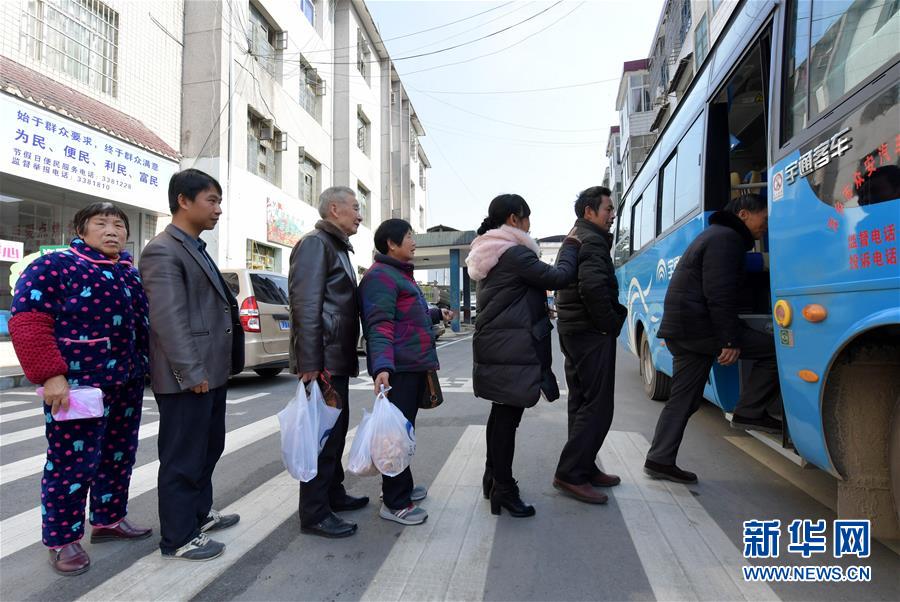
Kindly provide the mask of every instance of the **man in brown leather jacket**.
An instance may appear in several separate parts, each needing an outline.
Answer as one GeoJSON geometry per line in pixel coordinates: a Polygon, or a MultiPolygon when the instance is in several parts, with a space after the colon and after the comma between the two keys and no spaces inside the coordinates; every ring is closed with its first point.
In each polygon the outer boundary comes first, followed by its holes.
{"type": "Polygon", "coordinates": [[[326,189],[319,197],[319,212],[322,219],[295,245],[290,258],[289,284],[291,315],[291,368],[305,384],[322,376],[329,380],[342,401],[342,411],[318,459],[318,473],[311,481],[300,484],[300,515],[302,532],[333,538],[351,536],[358,526],[339,517],[334,513],[362,508],[369,502],[368,498],[348,496],[343,485],[344,474],[341,462],[349,420],[349,379],[359,374],[356,350],[359,333],[359,310],[356,275],[347,253],[354,251],[348,238],[356,233],[362,218],[355,192],[347,187],[337,186],[326,189]]]}

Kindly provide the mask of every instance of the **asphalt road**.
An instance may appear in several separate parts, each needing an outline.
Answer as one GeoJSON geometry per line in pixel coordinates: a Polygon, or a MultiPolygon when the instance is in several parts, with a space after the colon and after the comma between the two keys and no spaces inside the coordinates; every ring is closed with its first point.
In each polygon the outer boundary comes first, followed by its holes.
{"type": "MultiPolygon", "coordinates": [[[[831,550],[808,559],[787,551],[787,525],[794,519],[825,519],[832,526],[835,485],[832,478],[814,469],[801,469],[746,434],[729,428],[718,408],[706,404],[691,420],[678,464],[699,474],[700,484],[687,486],[650,481],[640,469],[661,405],[643,397],[634,357],[619,349],[615,420],[599,460],[606,470],[623,476],[606,506],[589,506],[561,496],[550,484],[566,430],[566,398],[527,410],[520,427],[514,470],[524,498],[536,506],[538,515],[529,519],[492,516],[480,493],[488,402],[474,398],[471,388],[471,339],[458,339],[440,348],[445,401],[440,408],[419,413],[413,475],[431,490],[422,505],[431,515],[423,526],[405,527],[378,518],[379,478],[347,476],[348,491],[373,499],[368,508],[345,515],[360,524],[357,536],[342,540],[326,540],[299,533],[297,484],[283,471],[275,415],[291,397],[297,381],[288,373],[266,381],[250,373],[235,378],[229,391],[227,448],[214,476],[216,507],[242,513],[241,524],[216,536],[227,544],[225,555],[207,564],[163,560],[157,549],[158,537],[131,543],[84,544],[94,563],[89,573],[66,579],[52,572],[40,540],[39,483],[45,442],[36,399],[27,388],[1,393],[0,410],[0,600],[149,599],[248,600],[654,600],[900,600],[900,555],[874,540],[869,558],[832,558],[831,550]],[[741,566],[870,566],[872,580],[861,583],[746,583],[741,566]],[[781,519],[781,557],[767,560],[744,560],[743,520],[781,519]]],[[[137,463],[132,482],[129,518],[138,523],[157,526],[155,404],[148,388],[137,463]]],[[[353,380],[351,428],[374,398],[366,378],[353,380]]],[[[555,371],[561,377],[562,358],[556,350],[555,371]]]]}

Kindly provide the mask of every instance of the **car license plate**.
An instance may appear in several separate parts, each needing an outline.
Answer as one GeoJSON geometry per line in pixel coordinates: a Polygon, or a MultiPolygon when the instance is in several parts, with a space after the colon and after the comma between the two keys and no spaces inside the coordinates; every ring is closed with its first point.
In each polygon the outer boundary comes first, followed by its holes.
{"type": "Polygon", "coordinates": [[[290,324],[288,320],[279,320],[279,326],[280,330],[284,331],[288,331],[290,328],[290,324]]]}

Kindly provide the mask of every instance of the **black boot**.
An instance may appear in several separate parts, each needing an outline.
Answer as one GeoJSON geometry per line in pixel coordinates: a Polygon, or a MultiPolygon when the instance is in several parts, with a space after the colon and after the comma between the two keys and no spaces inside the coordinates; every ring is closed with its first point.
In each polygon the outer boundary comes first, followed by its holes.
{"type": "Polygon", "coordinates": [[[520,497],[519,490],[515,481],[510,485],[505,485],[495,482],[490,493],[490,497],[491,513],[495,515],[501,515],[501,507],[506,509],[512,517],[529,517],[535,515],[535,508],[531,505],[526,505],[520,497]]]}
{"type": "Polygon", "coordinates": [[[484,499],[490,499],[491,490],[493,486],[493,476],[492,472],[490,468],[486,467],[483,475],[482,482],[483,493],[484,499]]]}

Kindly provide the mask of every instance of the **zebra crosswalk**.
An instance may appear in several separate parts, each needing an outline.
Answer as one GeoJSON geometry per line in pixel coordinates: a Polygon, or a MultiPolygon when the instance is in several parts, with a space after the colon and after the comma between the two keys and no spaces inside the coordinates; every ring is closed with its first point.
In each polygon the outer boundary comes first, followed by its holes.
{"type": "MultiPolygon", "coordinates": [[[[503,596],[493,572],[510,569],[500,560],[511,533],[540,540],[559,537],[559,529],[591,546],[587,533],[598,528],[598,521],[621,521],[626,538],[618,543],[623,557],[633,556],[649,589],[635,592],[632,598],[668,600],[779,600],[779,596],[769,585],[743,582],[739,566],[746,563],[735,543],[703,507],[688,486],[649,480],[641,473],[648,441],[636,432],[611,431],[597,461],[620,472],[623,484],[610,490],[609,508],[586,507],[558,495],[548,484],[529,483],[525,490],[539,507],[538,518],[526,520],[492,516],[480,492],[485,452],[485,426],[467,423],[456,430],[429,485],[425,506],[431,516],[423,526],[404,528],[395,526],[395,537],[378,543],[384,551],[350,597],[368,601],[431,600],[473,600],[503,596]]],[[[186,563],[163,558],[154,547],[121,547],[123,554],[134,553],[134,558],[68,598],[83,600],[158,600],[203,598],[203,593],[252,558],[285,528],[296,530],[297,482],[281,469],[267,471],[220,510],[243,517],[236,527],[216,533],[215,538],[227,544],[225,555],[206,563],[186,563]]],[[[265,466],[280,464],[277,412],[290,395],[285,388],[279,397],[266,392],[232,396],[228,406],[260,408],[248,403],[257,400],[268,405],[251,417],[235,412],[244,424],[230,426],[220,467],[239,466],[249,476],[260,466],[246,464],[250,446],[266,441],[265,466]]],[[[0,523],[0,554],[4,567],[29,567],[50,584],[53,579],[40,543],[40,507],[27,507],[4,513],[0,523]]],[[[36,492],[44,455],[38,455],[0,465],[0,483],[5,489],[14,482],[29,479],[36,492]]],[[[155,495],[158,461],[152,453],[133,472],[130,492],[131,502],[155,495]]],[[[565,407],[558,405],[536,414],[523,439],[534,441],[550,428],[561,428],[565,407]]],[[[5,451],[33,439],[36,427],[22,421],[22,429],[0,435],[5,451]]],[[[564,554],[527,565],[533,574],[542,563],[564,572],[570,561],[564,554]]],[[[139,435],[145,447],[158,433],[158,419],[143,423],[139,435]]],[[[293,536],[301,547],[358,546],[312,541],[298,533],[293,536]]],[[[468,378],[446,378],[447,388],[472,386],[468,378]]],[[[378,520],[367,509],[352,520],[378,520]]],[[[363,378],[353,380],[357,391],[370,388],[363,378]]],[[[0,585],[0,597],[7,599],[14,593],[0,585]]],[[[373,534],[373,525],[361,525],[361,533],[373,534]]],[[[538,583],[552,574],[527,576],[538,583]]],[[[354,571],[352,560],[337,570],[354,571]]],[[[345,460],[356,429],[349,432],[345,460]]],[[[304,584],[316,576],[305,575],[304,584]]]]}

